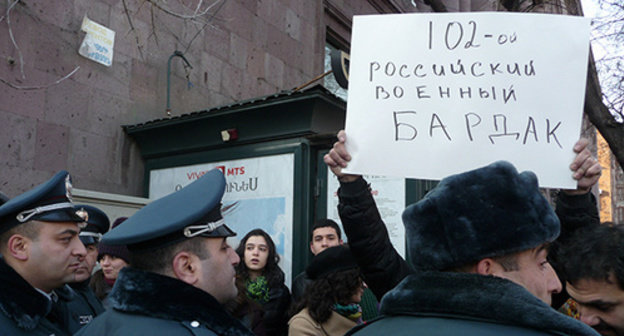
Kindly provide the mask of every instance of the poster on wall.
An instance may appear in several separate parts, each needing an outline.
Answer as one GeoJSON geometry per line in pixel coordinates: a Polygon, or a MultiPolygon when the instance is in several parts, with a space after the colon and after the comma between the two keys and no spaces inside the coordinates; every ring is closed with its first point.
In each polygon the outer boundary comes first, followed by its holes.
{"type": "Polygon", "coordinates": [[[234,249],[246,233],[256,228],[261,228],[269,234],[276,245],[277,251],[280,257],[280,265],[286,276],[285,283],[290,286],[292,274],[293,187],[294,169],[294,153],[285,154],[227,161],[209,163],[153,170],[150,173],[150,182],[149,195],[150,199],[157,199],[180,189],[202,176],[211,169],[220,169],[226,177],[226,190],[223,199],[224,218],[228,226],[236,232],[238,236],[227,239],[234,249]]]}
{"type": "MultiPolygon", "coordinates": [[[[400,178],[366,175],[364,175],[365,180],[371,184],[371,192],[376,203],[379,211],[388,231],[390,239],[394,247],[401,256],[405,259],[405,230],[402,221],[401,216],[405,206],[405,179],[400,178]]],[[[334,220],[342,226],[337,207],[339,202],[337,194],[339,183],[328,167],[327,174],[327,218],[334,220]]],[[[344,234],[342,239],[346,241],[344,234]]]]}

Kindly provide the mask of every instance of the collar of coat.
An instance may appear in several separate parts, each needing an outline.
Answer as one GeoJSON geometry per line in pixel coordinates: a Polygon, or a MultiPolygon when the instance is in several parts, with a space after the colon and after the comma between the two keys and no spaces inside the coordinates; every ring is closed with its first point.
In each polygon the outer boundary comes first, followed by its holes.
{"type": "Polygon", "coordinates": [[[35,289],[0,257],[0,311],[13,321],[14,321],[19,328],[27,330],[32,330],[37,327],[41,319],[45,317],[49,312],[51,308],[51,301],[35,289]]]}
{"type": "Polygon", "coordinates": [[[127,267],[120,271],[119,276],[109,296],[113,308],[119,311],[175,321],[199,321],[206,324],[208,328],[220,335],[254,335],[238,321],[229,315],[215,298],[206,292],[174,278],[154,273],[127,267]]]}
{"type": "Polygon", "coordinates": [[[572,335],[598,335],[593,329],[578,321],[556,311],[522,287],[508,280],[497,277],[466,273],[438,272],[424,272],[406,277],[397,287],[385,295],[381,302],[380,313],[386,315],[451,315],[478,319],[572,335]]]}

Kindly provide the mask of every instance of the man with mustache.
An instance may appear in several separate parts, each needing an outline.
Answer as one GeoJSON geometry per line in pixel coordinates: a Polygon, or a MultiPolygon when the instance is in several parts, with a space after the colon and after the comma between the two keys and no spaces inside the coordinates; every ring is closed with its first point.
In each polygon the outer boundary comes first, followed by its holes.
{"type": "Polygon", "coordinates": [[[86,249],[78,238],[83,219],[76,214],[71,197],[71,183],[69,174],[63,170],[46,182],[4,203],[0,208],[0,251],[2,255],[0,262],[0,330],[7,335],[69,335],[64,321],[69,317],[60,315],[58,311],[53,308],[59,299],[55,289],[63,287],[65,283],[76,281],[76,271],[86,254],[86,249]]]}

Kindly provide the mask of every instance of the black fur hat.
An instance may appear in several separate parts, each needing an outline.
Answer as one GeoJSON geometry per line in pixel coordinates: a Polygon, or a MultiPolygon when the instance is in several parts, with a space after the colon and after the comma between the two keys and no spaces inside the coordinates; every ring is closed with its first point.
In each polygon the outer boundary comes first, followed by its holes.
{"type": "Polygon", "coordinates": [[[551,242],[559,235],[560,225],[558,218],[550,205],[540,192],[535,174],[527,171],[519,174],[513,165],[504,161],[499,161],[487,166],[443,179],[436,188],[418,202],[406,208],[402,216],[406,229],[408,250],[413,266],[419,270],[443,270],[468,264],[489,257],[501,256],[534,248],[546,242],[551,242]]]}
{"type": "Polygon", "coordinates": [[[306,269],[307,276],[312,280],[315,280],[328,275],[328,274],[358,268],[358,266],[348,246],[344,245],[338,245],[326,249],[314,256],[311,262],[306,269]]]}

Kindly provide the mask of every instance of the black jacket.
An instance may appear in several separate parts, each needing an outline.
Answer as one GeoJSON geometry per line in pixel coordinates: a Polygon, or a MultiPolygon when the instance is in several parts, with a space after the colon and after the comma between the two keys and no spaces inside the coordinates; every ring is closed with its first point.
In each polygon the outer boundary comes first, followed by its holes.
{"type": "Polygon", "coordinates": [[[0,335],[9,335],[13,336],[26,335],[52,335],[61,336],[70,334],[65,329],[63,325],[64,316],[58,314],[58,311],[52,312],[52,302],[46,297],[34,288],[0,257],[0,335]]]}
{"type": "Polygon", "coordinates": [[[227,313],[219,302],[207,292],[170,277],[127,267],[120,271],[119,276],[109,296],[113,307],[97,317],[90,323],[81,329],[76,335],[168,335],[229,335],[233,336],[244,335],[254,335],[238,321],[227,313]]]}
{"type": "Polygon", "coordinates": [[[470,336],[497,335],[551,335],[598,336],[597,332],[581,322],[557,312],[519,285],[503,278],[466,273],[440,272],[423,272],[407,276],[395,289],[387,293],[381,304],[381,313],[385,316],[365,326],[352,329],[348,334],[359,335],[454,335],[470,336]]]}
{"type": "Polygon", "coordinates": [[[367,183],[362,177],[353,182],[343,183],[338,191],[339,201],[338,209],[344,230],[348,238],[350,248],[359,265],[368,286],[379,300],[405,277],[412,272],[412,268],[398,253],[391,244],[386,226],[381,218],[367,183]]]}
{"type": "Polygon", "coordinates": [[[81,327],[89,323],[98,315],[104,312],[105,310],[102,304],[89,287],[89,280],[78,283],[73,283],[69,285],[70,288],[73,292],[73,300],[63,301],[69,313],[69,318],[67,322],[69,331],[73,333],[77,332],[81,327]]]}
{"type": "Polygon", "coordinates": [[[307,276],[305,271],[299,274],[293,279],[292,284],[292,301],[295,303],[299,302],[303,297],[304,292],[308,285],[312,282],[307,276]]]}

